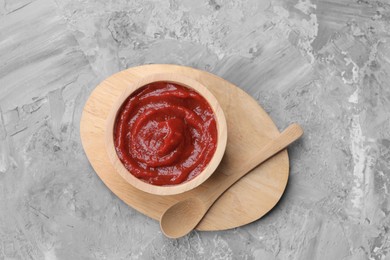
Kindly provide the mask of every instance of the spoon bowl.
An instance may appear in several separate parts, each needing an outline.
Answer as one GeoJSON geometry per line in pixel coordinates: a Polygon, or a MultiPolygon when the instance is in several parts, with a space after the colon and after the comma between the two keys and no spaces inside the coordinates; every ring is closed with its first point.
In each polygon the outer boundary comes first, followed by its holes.
{"type": "Polygon", "coordinates": [[[160,221],[160,225],[161,229],[166,236],[170,238],[174,238],[181,237],[193,230],[203,217],[208,209],[205,205],[202,200],[196,197],[191,197],[191,198],[181,201],[175,204],[166,211],[163,215],[160,221]],[[185,216],[185,218],[177,217],[179,216],[185,216]],[[180,228],[176,227],[180,226],[180,228]]]}

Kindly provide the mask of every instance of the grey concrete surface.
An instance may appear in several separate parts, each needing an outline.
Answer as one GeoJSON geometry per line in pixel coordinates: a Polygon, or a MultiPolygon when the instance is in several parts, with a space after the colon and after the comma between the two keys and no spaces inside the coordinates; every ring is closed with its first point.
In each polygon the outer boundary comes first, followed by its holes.
{"type": "Polygon", "coordinates": [[[0,259],[310,259],[390,259],[390,85],[390,6],[387,1],[337,0],[211,0],[192,1],[166,0],[127,1],[120,0],[0,0],[0,259]],[[256,99],[270,113],[280,130],[293,122],[301,123],[306,132],[304,138],[290,148],[291,176],[285,195],[275,209],[261,220],[237,229],[220,232],[193,232],[180,240],[169,240],[162,235],[157,222],[144,216],[123,203],[108,190],[93,171],[82,150],[78,132],[81,109],[96,84],[113,73],[129,67],[148,63],[170,63],[186,65],[212,72],[238,85],[256,99]]]}

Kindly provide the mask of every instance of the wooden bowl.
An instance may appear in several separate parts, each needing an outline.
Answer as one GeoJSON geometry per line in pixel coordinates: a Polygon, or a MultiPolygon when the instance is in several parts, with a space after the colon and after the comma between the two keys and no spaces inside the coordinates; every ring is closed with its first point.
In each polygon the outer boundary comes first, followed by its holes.
{"type": "Polygon", "coordinates": [[[191,190],[198,186],[211,176],[211,174],[215,171],[221,160],[225,151],[227,140],[227,131],[226,120],[223,111],[214,95],[203,85],[199,82],[179,74],[165,73],[160,73],[144,77],[127,87],[127,88],[114,104],[107,118],[105,141],[106,141],[106,149],[111,162],[116,170],[124,180],[138,189],[148,193],[159,195],[172,195],[182,193],[191,190]],[[115,121],[119,110],[126,99],[136,90],[148,84],[159,81],[170,82],[187,87],[196,91],[207,100],[214,113],[217,127],[217,146],[214,154],[209,163],[202,172],[192,179],[176,185],[159,186],[150,184],[136,177],[126,169],[120,160],[115,150],[113,134],[115,121]]]}

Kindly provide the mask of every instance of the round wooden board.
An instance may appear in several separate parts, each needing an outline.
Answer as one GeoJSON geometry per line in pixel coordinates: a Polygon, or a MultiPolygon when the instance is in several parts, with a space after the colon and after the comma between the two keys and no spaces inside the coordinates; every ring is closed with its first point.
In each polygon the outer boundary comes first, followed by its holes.
{"type": "MultiPolygon", "coordinates": [[[[174,203],[190,196],[195,196],[205,188],[203,184],[192,191],[177,195],[165,196],[152,195],[138,190],[129,184],[116,172],[111,164],[105,149],[105,136],[106,121],[111,107],[124,90],[124,85],[129,84],[142,77],[158,72],[181,74],[199,81],[204,85],[215,95],[224,111],[227,120],[228,134],[228,142],[224,157],[219,167],[225,175],[235,174],[245,159],[255,151],[261,148],[265,143],[279,134],[278,130],[269,115],[251,97],[238,87],[210,73],[183,66],[154,64],[130,68],[113,75],[97,86],[88,99],[84,108],[80,125],[80,131],[82,143],[87,156],[94,170],[109,189],[127,204],[144,214],[158,220],[163,212],[174,203]],[[113,84],[119,80],[127,84],[113,84]]],[[[284,150],[255,169],[235,184],[218,199],[198,226],[196,230],[221,230],[233,228],[250,223],[260,218],[274,207],[284,192],[288,180],[289,170],[289,164],[287,150],[284,150]]]]}

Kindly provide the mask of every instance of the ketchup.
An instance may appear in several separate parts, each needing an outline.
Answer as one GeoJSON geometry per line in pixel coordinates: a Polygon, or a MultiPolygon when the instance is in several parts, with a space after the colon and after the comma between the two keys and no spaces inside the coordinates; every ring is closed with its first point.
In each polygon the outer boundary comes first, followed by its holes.
{"type": "Polygon", "coordinates": [[[192,179],[204,169],[210,161],[216,149],[217,139],[217,130],[215,117],[213,111],[205,98],[191,89],[174,83],[164,82],[154,82],[142,87],[133,93],[123,104],[118,112],[114,128],[114,143],[118,157],[129,172],[139,179],[154,185],[175,185],[192,179]]]}

